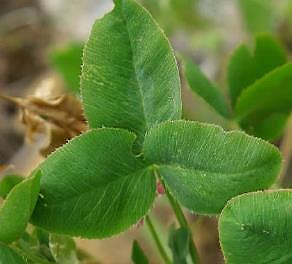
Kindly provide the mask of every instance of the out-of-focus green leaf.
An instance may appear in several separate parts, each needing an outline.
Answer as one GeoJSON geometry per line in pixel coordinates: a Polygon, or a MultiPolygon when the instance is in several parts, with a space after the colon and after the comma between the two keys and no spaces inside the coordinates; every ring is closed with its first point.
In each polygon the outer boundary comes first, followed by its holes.
{"type": "Polygon", "coordinates": [[[275,180],[280,170],[281,164],[281,155],[277,148],[270,144],[260,139],[252,137],[240,131],[225,132],[219,127],[212,125],[195,122],[185,121],[173,121],[161,124],[151,129],[145,137],[144,148],[144,156],[149,162],[153,163],[163,179],[168,189],[173,196],[186,207],[192,211],[203,214],[215,214],[220,213],[226,202],[231,198],[239,194],[250,191],[265,189],[269,187],[275,180]]]}
{"type": "Polygon", "coordinates": [[[238,98],[245,89],[263,76],[277,67],[283,65],[286,61],[286,57],[285,53],[283,49],[276,39],[272,36],[268,34],[258,34],[256,38],[254,54],[252,55],[248,48],[244,45],[239,46],[234,52],[231,57],[229,61],[228,70],[228,79],[229,89],[231,100],[233,106],[235,105],[238,98]]]}
{"type": "MultiPolygon", "coordinates": [[[[197,25],[200,21],[201,17],[199,12],[198,11],[198,0],[168,0],[172,15],[172,20],[174,16],[175,17],[177,22],[177,24],[181,24],[185,26],[186,27],[193,27],[197,25]]],[[[170,17],[169,20],[171,20],[170,17]]]]}
{"type": "Polygon", "coordinates": [[[50,234],[50,239],[49,244],[51,252],[55,260],[58,264],[78,264],[79,262],[78,257],[77,259],[76,248],[75,243],[73,239],[69,237],[54,234],[50,234]]]}
{"type": "Polygon", "coordinates": [[[273,1],[261,0],[237,0],[242,16],[244,22],[248,30],[253,33],[262,32],[272,31],[275,26],[275,17],[273,1]]]}
{"type": "Polygon", "coordinates": [[[223,96],[217,87],[214,86],[201,71],[197,65],[188,60],[184,64],[186,78],[191,89],[204,99],[204,100],[220,114],[226,118],[230,118],[231,114],[228,106],[223,96]]]}
{"type": "Polygon", "coordinates": [[[178,264],[187,264],[187,258],[189,251],[189,246],[190,234],[188,230],[182,227],[178,229],[176,229],[172,226],[170,230],[168,243],[170,248],[172,252],[173,259],[173,263],[178,264]]]}
{"type": "Polygon", "coordinates": [[[270,263],[285,264],[292,263],[292,254],[291,250],[292,238],[292,190],[280,190],[278,191],[268,191],[244,194],[230,200],[222,212],[219,219],[219,235],[226,262],[232,264],[240,264],[244,263],[255,264],[263,264],[270,263]]]}
{"type": "Polygon", "coordinates": [[[273,114],[272,114],[268,117],[257,123],[251,126],[247,125],[246,128],[244,123],[240,125],[247,130],[248,133],[264,139],[272,141],[280,137],[281,136],[286,125],[287,121],[289,117],[289,114],[285,113],[275,113],[273,114]]]}
{"type": "Polygon", "coordinates": [[[16,175],[6,175],[0,182],[0,196],[4,198],[7,196],[7,195],[16,184],[20,183],[23,179],[23,177],[16,175]]]}
{"type": "Polygon", "coordinates": [[[136,240],[134,240],[132,248],[132,255],[131,257],[134,264],[148,264],[149,262],[147,258],[139,244],[136,240]]]}
{"type": "Polygon", "coordinates": [[[166,120],[179,119],[181,115],[180,80],[177,66],[173,51],[166,37],[148,12],[133,0],[115,0],[115,9],[95,23],[88,41],[85,47],[81,80],[82,98],[85,111],[90,127],[95,128],[104,126],[128,129],[137,135],[137,140],[134,149],[140,151],[145,133],[151,126],[166,120]]]}
{"type": "Polygon", "coordinates": [[[63,78],[68,89],[75,93],[79,93],[80,80],[81,68],[82,58],[83,44],[79,43],[70,43],[62,48],[56,49],[51,52],[49,57],[52,65],[55,69],[63,78]]]}
{"type": "Polygon", "coordinates": [[[24,180],[18,184],[10,191],[0,209],[0,241],[7,243],[12,242],[22,236],[29,221],[33,210],[37,201],[39,193],[41,173],[38,169],[30,178],[24,180]]]}
{"type": "Polygon", "coordinates": [[[132,146],[135,139],[135,135],[123,129],[105,128],[91,130],[75,138],[52,154],[40,165],[43,175],[41,182],[41,192],[42,196],[39,200],[33,214],[32,221],[35,225],[42,227],[50,232],[88,238],[103,238],[122,232],[137,222],[147,213],[153,202],[156,189],[155,178],[150,167],[132,153],[132,146]]]}
{"type": "MultiPolygon", "coordinates": [[[[235,109],[236,118],[243,126],[247,130],[251,129],[267,118],[276,113],[281,113],[285,115],[290,113],[292,108],[292,63],[289,63],[277,68],[244,90],[238,99],[235,109]]],[[[280,117],[281,120],[276,122],[280,124],[284,117],[280,117]]]]}
{"type": "Polygon", "coordinates": [[[27,263],[23,257],[21,256],[16,252],[15,251],[4,244],[0,242],[0,264],[25,264],[27,263]]]}

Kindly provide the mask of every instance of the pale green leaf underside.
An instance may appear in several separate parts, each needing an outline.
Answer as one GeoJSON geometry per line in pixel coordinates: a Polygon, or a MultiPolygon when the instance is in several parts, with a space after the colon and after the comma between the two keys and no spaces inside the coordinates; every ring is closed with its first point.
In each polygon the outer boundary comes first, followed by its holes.
{"type": "Polygon", "coordinates": [[[278,191],[268,191],[245,194],[237,197],[229,201],[220,216],[219,225],[219,232],[221,244],[227,264],[240,264],[244,263],[255,264],[285,264],[292,263],[292,253],[291,249],[292,241],[292,190],[280,190],[278,191]]]}
{"type": "Polygon", "coordinates": [[[24,232],[27,225],[29,221],[39,195],[41,173],[37,170],[32,176],[16,185],[9,193],[6,198],[0,209],[0,241],[5,243],[9,243],[21,237],[24,232]]]}
{"type": "Polygon", "coordinates": [[[195,92],[201,97],[212,107],[220,114],[226,118],[230,118],[231,114],[228,106],[225,100],[218,87],[215,87],[207,78],[195,64],[190,61],[186,61],[184,64],[186,78],[191,89],[195,92]]]}
{"type": "Polygon", "coordinates": [[[269,187],[274,181],[279,172],[281,163],[281,157],[279,151],[272,145],[262,140],[247,135],[240,131],[224,132],[220,127],[196,122],[181,121],[165,122],[151,129],[145,138],[144,151],[145,158],[156,165],[170,192],[187,208],[198,213],[205,214],[215,214],[219,213],[229,199],[237,195],[245,192],[263,189],[269,187]]]}
{"type": "Polygon", "coordinates": [[[245,126],[249,125],[257,124],[258,122],[274,113],[289,113],[292,108],[292,63],[288,63],[275,69],[253,84],[243,91],[236,104],[235,111],[237,119],[245,123],[245,126]]]}
{"type": "Polygon", "coordinates": [[[152,125],[168,120],[181,118],[181,107],[180,82],[177,65],[170,45],[165,36],[147,11],[133,0],[116,0],[115,9],[95,23],[84,51],[83,66],[81,81],[82,98],[86,116],[92,129],[103,126],[108,127],[124,128],[133,131],[137,136],[137,149],[142,144],[145,133],[152,125]]]}
{"type": "Polygon", "coordinates": [[[20,255],[10,248],[4,244],[0,243],[0,264],[25,264],[27,263],[20,255]]]}
{"type": "Polygon", "coordinates": [[[52,232],[90,238],[100,238],[114,235],[127,229],[145,215],[151,206],[155,196],[155,178],[149,168],[141,161],[136,158],[132,152],[132,145],[135,139],[134,135],[125,130],[105,128],[92,130],[74,139],[47,158],[41,166],[43,174],[41,182],[41,193],[43,197],[37,204],[33,217],[33,223],[52,232]]]}

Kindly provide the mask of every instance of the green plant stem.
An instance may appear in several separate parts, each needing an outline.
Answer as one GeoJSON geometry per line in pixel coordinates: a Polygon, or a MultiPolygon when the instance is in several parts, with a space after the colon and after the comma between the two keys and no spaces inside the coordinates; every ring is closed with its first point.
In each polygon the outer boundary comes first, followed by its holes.
{"type": "MultiPolygon", "coordinates": [[[[189,248],[190,254],[192,261],[194,264],[198,264],[200,263],[196,247],[192,237],[192,232],[190,227],[185,217],[181,207],[180,206],[175,200],[169,192],[168,192],[166,186],[165,188],[165,184],[163,184],[164,186],[165,192],[172,208],[181,227],[183,227],[188,230],[191,235],[189,244],[189,248]]],[[[160,176],[156,169],[154,169],[154,172],[157,178],[163,183],[163,181],[160,176]]]]}
{"type": "Polygon", "coordinates": [[[157,232],[155,229],[153,224],[149,216],[147,215],[146,214],[145,221],[153,238],[160,254],[165,263],[170,264],[171,264],[171,261],[166,252],[161,242],[157,232]]]}
{"type": "Polygon", "coordinates": [[[183,213],[182,209],[179,204],[175,201],[171,194],[166,190],[165,191],[172,208],[181,227],[183,227],[188,230],[191,235],[189,243],[189,248],[190,254],[192,261],[194,264],[198,264],[200,263],[196,247],[192,237],[192,232],[190,227],[183,213]]]}
{"type": "Polygon", "coordinates": [[[54,262],[51,262],[45,259],[31,253],[26,250],[23,250],[15,246],[11,246],[12,249],[16,251],[19,255],[24,256],[36,263],[41,264],[51,264],[54,262]]]}

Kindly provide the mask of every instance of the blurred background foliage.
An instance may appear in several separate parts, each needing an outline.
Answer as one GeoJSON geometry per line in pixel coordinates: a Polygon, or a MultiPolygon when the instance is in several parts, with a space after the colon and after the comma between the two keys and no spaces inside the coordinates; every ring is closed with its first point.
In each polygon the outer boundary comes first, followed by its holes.
{"type": "MultiPolygon", "coordinates": [[[[39,96],[44,99],[66,94],[79,98],[79,79],[83,44],[89,36],[90,29],[96,18],[101,17],[114,6],[111,0],[1,0],[0,7],[0,94],[25,98],[31,95],[39,96]]],[[[226,100],[228,99],[227,66],[231,54],[241,44],[246,44],[250,50],[254,49],[255,37],[259,33],[269,33],[279,41],[287,53],[288,62],[291,58],[292,46],[292,0],[139,0],[151,13],[163,29],[173,45],[180,67],[183,57],[197,64],[200,69],[222,92],[226,100]]],[[[5,164],[5,173],[25,175],[43,159],[39,152],[47,138],[40,133],[32,140],[24,140],[26,128],[19,121],[18,107],[8,102],[0,101],[0,165],[5,164]]],[[[103,263],[130,263],[130,254],[133,238],[137,239],[154,263],[159,263],[156,253],[149,240],[149,235],[142,227],[139,233],[137,227],[129,232],[116,238],[99,241],[77,241],[77,245],[87,250],[103,263]]],[[[215,218],[194,217],[189,215],[196,237],[194,238],[199,248],[203,263],[223,263],[219,247],[216,228],[217,222],[215,218]]],[[[219,115],[189,88],[182,73],[182,95],[185,118],[219,124],[228,130],[235,126],[219,115]]],[[[163,198],[156,206],[154,211],[159,229],[167,241],[167,231],[173,220],[163,198]]],[[[289,153],[292,147],[292,143],[281,136],[275,143],[279,146],[285,145],[286,173],[283,177],[284,186],[292,187],[292,180],[288,177],[292,171],[289,153]]],[[[10,185],[19,180],[13,176],[0,186],[3,197],[10,185]]],[[[292,133],[290,122],[286,131],[292,133]]],[[[73,103],[68,109],[76,107],[73,103]]],[[[170,248],[174,247],[170,240],[170,248]]],[[[57,133],[51,133],[51,138],[57,133]]]]}

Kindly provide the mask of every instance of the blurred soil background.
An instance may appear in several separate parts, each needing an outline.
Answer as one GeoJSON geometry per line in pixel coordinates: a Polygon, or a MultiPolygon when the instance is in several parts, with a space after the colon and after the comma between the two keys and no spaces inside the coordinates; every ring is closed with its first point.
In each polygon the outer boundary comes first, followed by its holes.
{"type": "MultiPolygon", "coordinates": [[[[84,43],[89,35],[91,27],[95,20],[111,9],[113,5],[110,0],[0,0],[0,94],[25,98],[32,95],[45,99],[67,94],[74,94],[50,60],[51,51],[65,46],[69,43],[84,43]]],[[[140,0],[153,15],[171,40],[178,58],[185,57],[192,58],[210,78],[225,87],[226,65],[231,52],[242,42],[252,45],[255,32],[268,31],[276,35],[288,51],[292,52],[292,0],[245,0],[251,4],[241,5],[243,1],[225,0],[140,0]]],[[[27,176],[44,157],[39,153],[49,139],[47,133],[33,133],[33,137],[28,137],[28,127],[21,122],[20,111],[16,105],[6,100],[0,100],[0,165],[7,165],[6,170],[1,174],[14,173],[27,176]]],[[[153,263],[161,263],[145,225],[141,224],[134,227],[129,231],[116,237],[102,240],[77,240],[77,244],[95,257],[100,263],[113,264],[131,264],[130,257],[133,238],[137,239],[145,250],[153,263]]],[[[203,264],[218,264],[223,262],[218,239],[216,217],[199,217],[186,213],[194,230],[194,239],[198,247],[203,264]]],[[[185,80],[182,78],[184,112],[185,118],[218,124],[229,130],[231,126],[187,88],[185,80]]],[[[163,238],[167,242],[167,230],[174,221],[166,199],[162,196],[156,203],[152,213],[163,238]]],[[[292,181],[288,176],[292,176],[291,157],[286,156],[286,164],[291,164],[284,176],[285,187],[292,187],[292,181]]],[[[286,133],[292,133],[291,121],[286,133]]],[[[283,138],[276,144],[280,146],[283,138]]],[[[62,139],[68,139],[65,135],[62,139]]]]}

